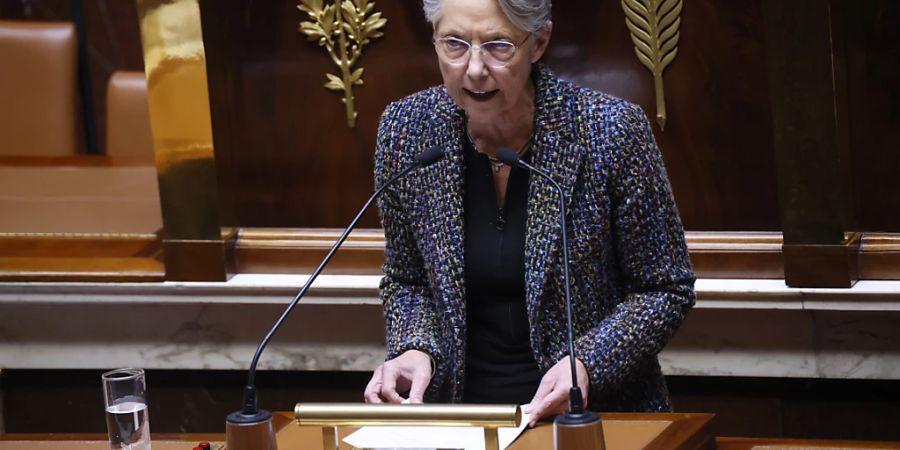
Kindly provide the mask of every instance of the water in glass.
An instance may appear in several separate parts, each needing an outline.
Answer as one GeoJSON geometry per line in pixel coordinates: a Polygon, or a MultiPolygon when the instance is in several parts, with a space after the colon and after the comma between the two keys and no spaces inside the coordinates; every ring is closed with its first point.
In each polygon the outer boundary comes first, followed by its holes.
{"type": "Polygon", "coordinates": [[[126,401],[107,407],[106,412],[106,417],[111,450],[151,450],[149,430],[148,409],[145,403],[130,401],[126,401]]]}

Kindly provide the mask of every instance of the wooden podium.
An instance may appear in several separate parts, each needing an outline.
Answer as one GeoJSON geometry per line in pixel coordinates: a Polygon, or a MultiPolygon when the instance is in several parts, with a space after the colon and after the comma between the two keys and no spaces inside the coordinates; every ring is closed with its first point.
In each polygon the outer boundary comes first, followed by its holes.
{"type": "MultiPolygon", "coordinates": [[[[713,414],[671,413],[650,414],[634,413],[608,413],[603,415],[603,425],[607,448],[611,450],[669,449],[674,450],[716,449],[715,442],[709,427],[713,414]]],[[[0,436],[0,450],[104,450],[109,449],[104,435],[52,434],[30,435],[18,435],[11,434],[0,436]]],[[[298,450],[322,448],[322,433],[317,427],[301,427],[295,424],[292,413],[280,412],[274,415],[279,450],[298,450]]],[[[221,445],[225,435],[205,435],[187,434],[179,435],[153,434],[153,450],[189,450],[201,440],[221,445]]],[[[552,449],[552,423],[543,423],[534,428],[526,430],[508,449],[512,450],[541,450],[552,449]]],[[[353,432],[352,426],[340,430],[341,438],[353,432]]],[[[352,450],[348,445],[342,443],[341,450],[352,450]]]]}

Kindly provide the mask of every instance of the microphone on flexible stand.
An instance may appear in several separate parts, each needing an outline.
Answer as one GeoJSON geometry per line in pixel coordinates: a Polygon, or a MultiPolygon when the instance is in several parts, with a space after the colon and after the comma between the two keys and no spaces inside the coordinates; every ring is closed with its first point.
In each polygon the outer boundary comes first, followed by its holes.
{"type": "Polygon", "coordinates": [[[577,371],[574,348],[574,334],[572,304],[570,291],[568,250],[565,221],[565,197],[562,188],[549,174],[523,161],[515,151],[507,148],[497,149],[496,155],[498,159],[509,166],[523,168],[547,180],[556,190],[559,194],[559,219],[561,230],[562,249],[564,262],[563,267],[563,273],[567,314],[567,327],[572,386],[569,393],[569,407],[567,412],[556,417],[554,421],[554,449],[560,450],[605,449],[603,433],[599,415],[584,408],[582,393],[577,381],[577,371]]]}
{"type": "Polygon", "coordinates": [[[257,390],[255,384],[255,376],[258,362],[263,350],[295,306],[306,293],[312,284],[357,224],[363,215],[377,198],[390,186],[413,170],[429,166],[443,158],[444,152],[440,147],[431,147],[416,156],[415,162],[388,180],[370,196],[368,200],[331,248],[322,261],[290,303],[260,344],[252,360],[248,373],[248,381],[243,390],[242,409],[228,415],[226,419],[226,449],[231,450],[277,450],[271,412],[258,409],[257,390]]]}

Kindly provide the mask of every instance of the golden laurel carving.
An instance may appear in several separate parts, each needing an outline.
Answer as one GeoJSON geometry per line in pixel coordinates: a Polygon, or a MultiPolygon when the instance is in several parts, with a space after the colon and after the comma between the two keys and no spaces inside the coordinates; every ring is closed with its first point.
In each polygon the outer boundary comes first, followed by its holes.
{"type": "Polygon", "coordinates": [[[301,0],[297,9],[308,14],[312,20],[299,23],[299,32],[303,33],[310,40],[325,48],[334,63],[340,70],[339,75],[326,74],[327,80],[324,87],[330,90],[343,91],[344,95],[342,101],[346,107],[348,127],[355,127],[357,115],[354,104],[353,86],[363,85],[363,68],[353,68],[360,58],[364,47],[374,40],[384,35],[380,30],[387,22],[380,12],[373,12],[374,3],[367,0],[337,0],[331,4],[324,4],[323,0],[301,0]]]}
{"type": "Polygon", "coordinates": [[[635,47],[635,52],[641,63],[649,69],[654,76],[657,111],[656,117],[661,129],[664,130],[667,119],[663,79],[663,72],[672,63],[678,52],[677,46],[680,35],[680,15],[683,5],[683,0],[622,0],[622,4],[626,17],[626,24],[631,33],[631,37],[635,47]]]}

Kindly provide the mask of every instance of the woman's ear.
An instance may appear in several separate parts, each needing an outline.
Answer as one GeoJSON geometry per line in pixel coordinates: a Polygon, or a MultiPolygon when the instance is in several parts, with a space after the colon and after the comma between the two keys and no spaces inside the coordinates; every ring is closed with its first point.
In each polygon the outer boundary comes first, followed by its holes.
{"type": "Polygon", "coordinates": [[[535,33],[535,49],[532,55],[531,62],[534,63],[541,59],[546,50],[549,43],[552,32],[552,28],[553,26],[552,21],[548,21],[544,27],[535,33]]]}

